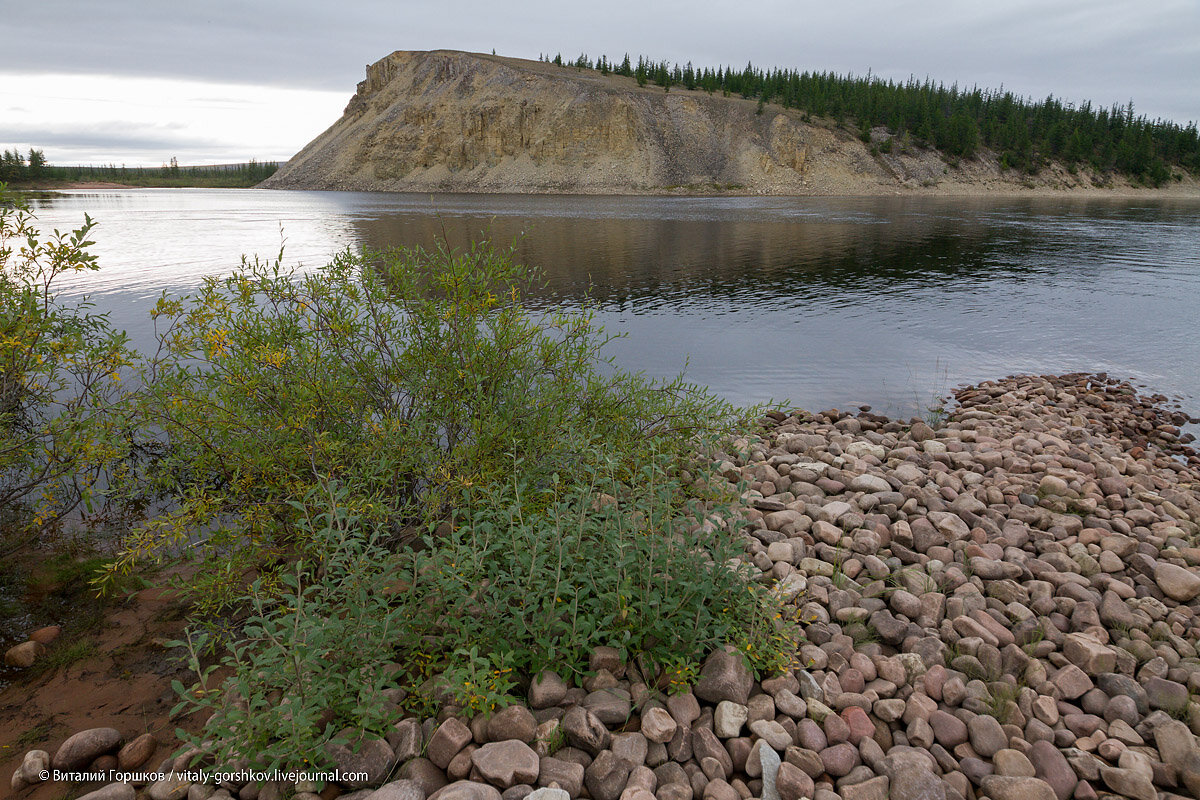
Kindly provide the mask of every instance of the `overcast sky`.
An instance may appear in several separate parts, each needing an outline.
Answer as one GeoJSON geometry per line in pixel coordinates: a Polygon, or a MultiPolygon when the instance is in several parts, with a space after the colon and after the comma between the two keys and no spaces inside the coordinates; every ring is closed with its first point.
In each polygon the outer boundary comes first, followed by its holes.
{"type": "Polygon", "coordinates": [[[532,58],[542,53],[617,57],[627,53],[703,66],[756,64],[904,79],[911,75],[964,86],[1005,87],[1022,95],[1109,106],[1133,101],[1136,113],[1185,123],[1200,119],[1200,4],[1192,0],[961,0],[755,1],[731,3],[604,0],[586,3],[474,0],[206,0],[191,4],[150,0],[0,0],[0,147],[41,148],[53,164],[96,163],[159,165],[175,155],[181,164],[285,159],[338,118],[367,65],[394,50],[458,49],[532,58]]]}

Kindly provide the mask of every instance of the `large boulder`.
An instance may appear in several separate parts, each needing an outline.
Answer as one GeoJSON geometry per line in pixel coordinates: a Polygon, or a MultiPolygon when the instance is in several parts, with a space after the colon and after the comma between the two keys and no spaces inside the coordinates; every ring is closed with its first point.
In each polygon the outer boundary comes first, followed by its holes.
{"type": "Polygon", "coordinates": [[[426,751],[427,758],[440,768],[445,769],[453,758],[473,739],[470,729],[461,721],[456,718],[452,717],[443,722],[434,732],[429,741],[426,751]]]}
{"type": "Polygon", "coordinates": [[[1189,728],[1182,722],[1173,720],[1158,725],[1154,730],[1154,740],[1163,762],[1175,768],[1183,785],[1196,797],[1200,797],[1200,746],[1189,728]]]}
{"type": "Polygon", "coordinates": [[[464,780],[460,780],[442,787],[429,796],[428,800],[501,800],[501,794],[499,790],[487,784],[464,780]]]}
{"type": "Polygon", "coordinates": [[[1164,594],[1176,601],[1186,604],[1200,595],[1200,575],[1194,571],[1163,561],[1159,561],[1155,569],[1154,576],[1155,581],[1164,594]]]}
{"type": "Polygon", "coordinates": [[[521,741],[513,739],[504,741],[488,743],[472,752],[470,757],[472,765],[486,781],[503,790],[519,784],[532,784],[537,780],[540,768],[539,757],[528,745],[521,741]]]}
{"type": "Polygon", "coordinates": [[[116,751],[123,742],[123,737],[116,729],[108,727],[99,727],[78,732],[67,739],[56,751],[51,762],[53,768],[62,771],[77,771],[86,768],[98,757],[116,751]]]}
{"type": "Polygon", "coordinates": [[[702,668],[700,677],[693,689],[694,694],[701,699],[715,704],[725,700],[742,705],[746,705],[754,682],[754,677],[741,654],[729,648],[714,651],[706,660],[702,668]]]}
{"type": "Polygon", "coordinates": [[[982,778],[982,789],[984,794],[992,800],[1057,800],[1056,794],[1050,785],[1036,777],[1024,777],[989,775],[982,778]]]}
{"type": "MultiPolygon", "coordinates": [[[[325,746],[326,752],[342,774],[355,774],[360,777],[340,781],[345,787],[352,790],[380,785],[389,775],[395,762],[394,752],[384,739],[365,737],[345,745],[329,743],[325,746]]],[[[348,739],[353,731],[342,731],[342,737],[348,739]]]]}

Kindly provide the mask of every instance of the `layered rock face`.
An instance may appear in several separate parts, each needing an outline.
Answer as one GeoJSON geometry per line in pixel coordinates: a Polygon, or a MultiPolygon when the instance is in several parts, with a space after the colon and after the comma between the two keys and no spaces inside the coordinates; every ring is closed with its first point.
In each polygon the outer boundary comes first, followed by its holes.
{"type": "Polygon", "coordinates": [[[681,190],[811,194],[808,171],[812,152],[853,149],[865,175],[883,171],[848,134],[802,123],[799,113],[772,107],[760,114],[754,101],[678,89],[666,93],[659,87],[640,88],[630,79],[538,62],[448,51],[398,52],[370,66],[341,119],[294,157],[263,185],[267,187],[372,190],[621,193],[681,190]]]}

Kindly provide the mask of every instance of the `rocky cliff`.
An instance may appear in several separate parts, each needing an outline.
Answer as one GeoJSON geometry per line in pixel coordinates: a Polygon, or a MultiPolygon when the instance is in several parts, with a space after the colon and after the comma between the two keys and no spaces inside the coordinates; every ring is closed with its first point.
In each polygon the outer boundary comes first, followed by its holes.
{"type": "Polygon", "coordinates": [[[973,193],[1011,190],[1092,188],[1088,178],[1050,169],[1035,181],[1001,171],[987,154],[967,164],[950,166],[934,151],[915,149],[883,156],[829,121],[806,121],[800,112],[747,100],[676,88],[638,87],[632,79],[540,62],[452,51],[412,52],[398,51],[371,65],[340,120],[304,148],[266,182],[263,187],[387,191],[581,193],[718,193],[807,195],[891,193],[908,190],[944,193],[973,193]]]}

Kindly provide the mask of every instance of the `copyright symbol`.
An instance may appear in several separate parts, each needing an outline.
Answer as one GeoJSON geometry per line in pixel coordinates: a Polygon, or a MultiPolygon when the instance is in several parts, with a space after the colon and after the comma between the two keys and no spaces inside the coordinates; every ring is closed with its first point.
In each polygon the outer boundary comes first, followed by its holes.
{"type": "Polygon", "coordinates": [[[49,780],[50,776],[50,770],[42,769],[39,774],[41,781],[45,781],[49,780]]]}

